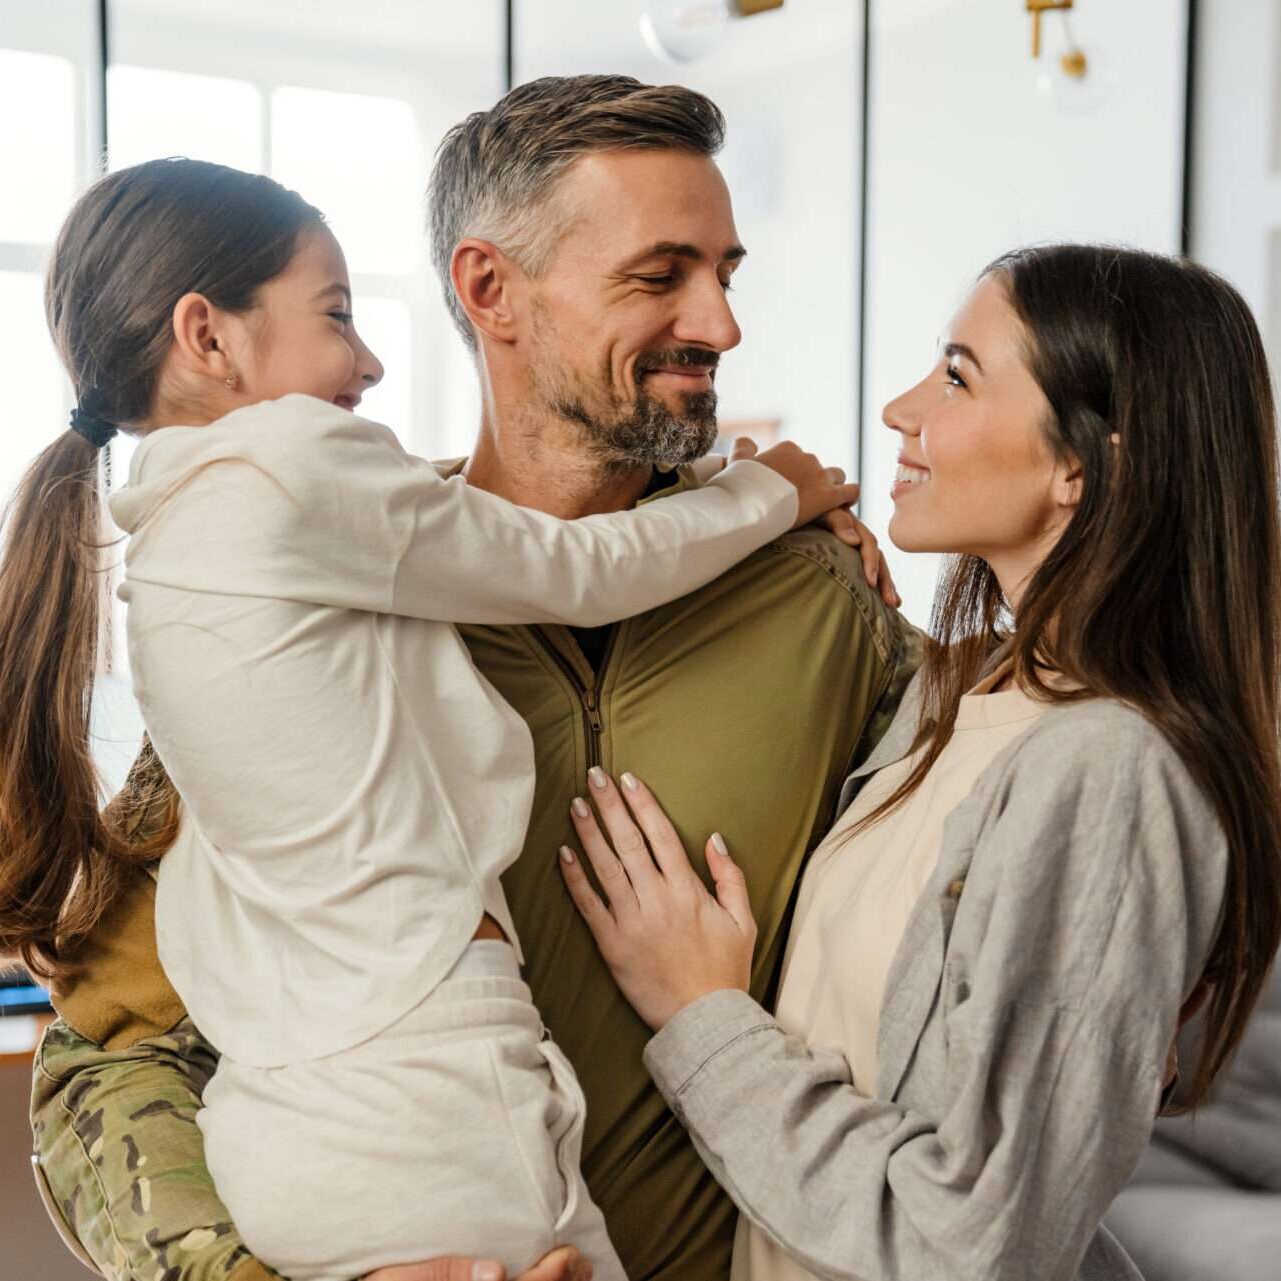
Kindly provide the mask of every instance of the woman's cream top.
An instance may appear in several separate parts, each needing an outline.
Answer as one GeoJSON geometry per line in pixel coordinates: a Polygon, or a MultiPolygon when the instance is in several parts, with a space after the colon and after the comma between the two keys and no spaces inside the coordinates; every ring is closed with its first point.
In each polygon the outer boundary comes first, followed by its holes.
{"type": "MultiPolygon", "coordinates": [[[[776,1017],[783,1029],[813,1046],[834,1047],[847,1056],[855,1089],[869,1097],[875,1096],[878,1025],[886,978],[911,913],[937,862],[946,817],[968,794],[988,763],[1049,707],[1016,689],[991,693],[1010,671],[1005,663],[962,699],[953,736],[918,788],[903,805],[854,838],[847,833],[887,797],[909,776],[919,752],[874,774],[813,855],[803,879],[785,961],[776,1017]]],[[[813,1277],[745,1217],[739,1217],[731,1281],[813,1281],[813,1277]]]]}
{"type": "Polygon", "coordinates": [[[651,609],[701,586],[791,526],[798,506],[795,488],[758,462],[735,463],[704,487],[628,512],[563,521],[505,502],[406,453],[389,430],[322,401],[296,395],[242,409],[204,428],[168,427],[146,436],[133,457],[128,486],[110,502],[115,521],[130,535],[123,586],[132,679],[149,734],[184,803],[181,833],[160,867],[156,905],[159,957],[194,1021],[218,1049],[241,1063],[269,1068],[337,1052],[378,1034],[428,994],[459,958],[485,911],[517,942],[498,878],[522,849],[535,784],[532,745],[524,721],[477,672],[452,622],[599,625],[651,609]]]}

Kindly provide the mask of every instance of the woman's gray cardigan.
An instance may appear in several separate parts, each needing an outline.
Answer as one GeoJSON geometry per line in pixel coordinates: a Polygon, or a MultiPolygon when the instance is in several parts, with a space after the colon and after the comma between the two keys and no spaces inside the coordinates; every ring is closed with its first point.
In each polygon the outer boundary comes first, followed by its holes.
{"type": "MultiPolygon", "coordinates": [[[[911,916],[888,977],[878,1030],[876,1099],[855,1092],[843,1053],[790,1038],[760,1006],[741,991],[714,992],[678,1013],[646,1047],[646,1065],[711,1170],[744,1212],[811,1272],[842,1281],[1132,1281],[1140,1274],[1099,1222],[1149,1138],[1180,1007],[1200,977],[1219,919],[1228,862],[1224,834],[1208,802],[1164,737],[1139,714],[1115,702],[1097,700],[1052,708],[995,758],[945,824],[939,864],[911,916]]],[[[870,774],[908,754],[920,711],[917,681],[877,751],[845,784],[843,808],[870,774]]]]}

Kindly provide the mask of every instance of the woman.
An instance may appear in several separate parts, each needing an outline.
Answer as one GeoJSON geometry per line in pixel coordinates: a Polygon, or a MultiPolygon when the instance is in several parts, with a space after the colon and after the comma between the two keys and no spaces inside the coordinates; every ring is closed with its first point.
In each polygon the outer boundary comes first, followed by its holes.
{"type": "Polygon", "coordinates": [[[1281,935],[1281,771],[1278,764],[1278,516],[1274,411],[1261,339],[1245,304],[1223,280],[1188,262],[1099,246],[1051,246],[1009,253],[986,271],[955,319],[938,366],[883,414],[903,440],[889,534],[901,549],[955,553],[934,608],[935,646],[883,742],[847,783],[838,824],[813,856],[800,892],[775,1019],[743,992],[754,935],[747,888],[716,835],[705,851],[717,897],[707,894],[655,799],[630,775],[589,780],[608,837],[581,801],[574,821],[605,898],[569,850],[560,855],[569,889],[628,999],[657,1033],[645,1055],[654,1079],[741,1210],[734,1278],[1065,1280],[1139,1276],[1099,1220],[1137,1161],[1161,1104],[1167,1054],[1180,1020],[1208,993],[1207,1032],[1189,1094],[1201,1100],[1240,1037],[1281,935]]]}

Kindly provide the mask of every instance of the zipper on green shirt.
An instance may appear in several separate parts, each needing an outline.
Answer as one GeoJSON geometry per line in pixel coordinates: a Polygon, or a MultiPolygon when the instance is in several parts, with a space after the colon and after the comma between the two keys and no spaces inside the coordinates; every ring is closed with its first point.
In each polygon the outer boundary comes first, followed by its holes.
{"type": "Polygon", "coordinates": [[[601,742],[604,730],[603,720],[598,698],[598,691],[603,684],[621,624],[611,630],[599,667],[592,680],[585,679],[576,666],[560,649],[542,627],[535,626],[530,629],[542,649],[551,656],[567,679],[581,703],[585,733],[587,764],[589,769],[602,763],[601,742]]]}

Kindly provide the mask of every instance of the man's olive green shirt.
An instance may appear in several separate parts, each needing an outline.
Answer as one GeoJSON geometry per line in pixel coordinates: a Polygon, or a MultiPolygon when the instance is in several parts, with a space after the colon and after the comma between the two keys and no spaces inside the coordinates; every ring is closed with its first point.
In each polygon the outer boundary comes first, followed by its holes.
{"type": "MultiPolygon", "coordinates": [[[[704,589],[612,628],[593,666],[568,630],[554,627],[460,628],[478,668],[529,723],[536,749],[536,791],[527,845],[502,880],[526,954],[526,977],[543,1018],[581,1078],[588,1104],[583,1171],[633,1281],[723,1281],[728,1275],[736,1214],[648,1077],[641,1060],[649,1032],[621,996],[564,889],[555,858],[560,845],[575,842],[568,811],[592,764],[641,776],[665,806],[700,869],[706,837],[719,829],[745,874],[759,930],[750,992],[765,1005],[773,1001],[792,901],[804,859],[831,824],[839,786],[885,730],[920,656],[920,637],[865,584],[859,554],[824,531],[809,527],[772,542],[704,589]]],[[[170,1281],[255,1281],[269,1273],[248,1256],[202,1168],[199,1131],[173,1102],[178,1057],[191,1053],[190,1031],[169,1044],[184,1013],[156,961],[148,886],[89,942],[84,976],[58,993],[58,1009],[77,1036],[56,1024],[38,1060],[33,1114],[51,1200],[104,1270],[134,1256],[170,1281]],[[92,1101],[97,1158],[75,1135],[85,1126],[80,1100],[92,1101]],[[149,1203],[141,1208],[134,1154],[147,1160],[149,1203]],[[113,1062],[119,1058],[120,1101],[113,1104],[113,1062]],[[145,1116],[151,1097],[167,1105],[145,1116]]],[[[683,470],[678,482],[645,502],[698,483],[683,470]]],[[[204,1078],[189,1072],[181,1084],[191,1094],[204,1078]]]]}

